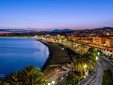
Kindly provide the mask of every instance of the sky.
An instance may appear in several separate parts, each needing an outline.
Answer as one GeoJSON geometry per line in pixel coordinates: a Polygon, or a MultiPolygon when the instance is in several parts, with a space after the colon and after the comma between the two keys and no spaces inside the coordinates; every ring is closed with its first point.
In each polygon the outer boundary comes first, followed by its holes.
{"type": "Polygon", "coordinates": [[[0,29],[5,28],[15,28],[13,29],[22,28],[26,28],[45,29],[55,29],[57,28],[61,29],[65,28],[78,29],[83,29],[87,28],[88,29],[100,27],[109,26],[113,27],[113,0],[0,0],[0,29]]]}

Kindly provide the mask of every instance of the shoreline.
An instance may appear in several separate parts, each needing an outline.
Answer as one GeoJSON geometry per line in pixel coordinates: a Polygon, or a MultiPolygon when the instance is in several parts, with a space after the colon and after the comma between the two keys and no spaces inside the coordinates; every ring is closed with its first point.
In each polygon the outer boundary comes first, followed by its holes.
{"type": "Polygon", "coordinates": [[[41,69],[44,74],[45,78],[47,79],[52,76],[55,74],[53,73],[57,73],[55,72],[62,69],[62,66],[68,66],[66,65],[71,63],[71,59],[70,56],[67,51],[69,50],[65,49],[63,49],[65,50],[61,49],[65,47],[60,45],[61,44],[55,43],[54,43],[46,41],[40,40],[36,40],[42,43],[48,47],[49,51],[49,56],[45,63],[41,69]]]}
{"type": "Polygon", "coordinates": [[[49,42],[45,42],[41,40],[37,40],[42,43],[46,46],[48,47],[49,54],[48,57],[46,61],[41,69],[43,72],[49,64],[50,60],[51,62],[52,55],[52,51],[49,45],[47,43],[49,42]]]}

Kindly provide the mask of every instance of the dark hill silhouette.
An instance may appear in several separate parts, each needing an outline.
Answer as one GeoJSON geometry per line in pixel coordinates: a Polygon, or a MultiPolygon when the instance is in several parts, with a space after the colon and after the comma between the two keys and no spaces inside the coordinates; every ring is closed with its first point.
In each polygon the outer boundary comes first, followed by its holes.
{"type": "Polygon", "coordinates": [[[54,29],[56,30],[52,30],[52,32],[72,32],[74,30],[69,29],[65,29],[59,30],[61,29],[54,29]]]}

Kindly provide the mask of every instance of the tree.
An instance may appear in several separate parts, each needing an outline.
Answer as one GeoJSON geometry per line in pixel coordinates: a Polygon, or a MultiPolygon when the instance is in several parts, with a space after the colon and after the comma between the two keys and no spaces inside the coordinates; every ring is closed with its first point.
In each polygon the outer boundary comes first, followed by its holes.
{"type": "Polygon", "coordinates": [[[11,85],[47,85],[46,80],[45,81],[44,76],[40,69],[41,68],[29,66],[25,68],[21,71],[14,73],[12,73],[8,76],[10,77],[8,77],[2,81],[2,85],[8,85],[6,84],[11,85]]]}
{"type": "Polygon", "coordinates": [[[75,50],[75,52],[79,54],[81,56],[79,57],[83,57],[86,53],[87,54],[89,48],[84,45],[82,45],[78,46],[75,50]]]}
{"type": "Polygon", "coordinates": [[[96,63],[97,62],[96,58],[98,55],[98,50],[95,48],[89,48],[88,55],[89,58],[96,63]]]}
{"type": "Polygon", "coordinates": [[[103,80],[102,81],[102,85],[113,85],[113,74],[111,70],[107,69],[108,70],[104,70],[103,80]]]}
{"type": "Polygon", "coordinates": [[[66,78],[67,84],[76,85],[77,82],[78,84],[79,78],[80,77],[73,72],[71,72],[71,74],[70,72],[66,78]]]}
{"type": "Polygon", "coordinates": [[[84,58],[79,58],[74,60],[73,65],[74,63],[73,67],[74,65],[74,70],[80,73],[79,77],[80,76],[81,78],[85,77],[83,76],[86,75],[87,70],[88,72],[92,70],[94,68],[95,64],[91,59],[90,61],[90,58],[85,57],[87,58],[82,57],[84,58]]]}

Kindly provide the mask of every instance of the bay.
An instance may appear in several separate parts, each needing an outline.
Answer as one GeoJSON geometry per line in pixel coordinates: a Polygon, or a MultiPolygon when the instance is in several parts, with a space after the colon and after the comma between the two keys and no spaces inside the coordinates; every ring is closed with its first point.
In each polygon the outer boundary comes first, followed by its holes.
{"type": "Polygon", "coordinates": [[[0,38],[0,75],[7,75],[11,73],[11,72],[15,72],[21,70],[25,67],[30,65],[34,66],[38,66],[38,67],[42,68],[49,56],[49,52],[48,47],[44,45],[44,44],[40,42],[35,40],[36,39],[26,38],[0,38]]]}

